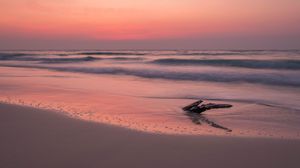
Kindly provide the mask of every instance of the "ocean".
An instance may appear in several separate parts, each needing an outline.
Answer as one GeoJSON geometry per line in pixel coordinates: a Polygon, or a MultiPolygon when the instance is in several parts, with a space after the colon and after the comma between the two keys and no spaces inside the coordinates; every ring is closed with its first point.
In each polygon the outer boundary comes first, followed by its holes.
{"type": "Polygon", "coordinates": [[[151,133],[169,134],[221,136],[258,137],[300,139],[300,50],[181,50],[159,51],[134,51],[70,50],[66,51],[0,51],[0,102],[8,103],[47,109],[76,118],[90,121],[103,123],[151,133]],[[209,110],[201,115],[184,112],[181,108],[200,99],[207,103],[223,103],[232,104],[233,108],[209,110]]]}

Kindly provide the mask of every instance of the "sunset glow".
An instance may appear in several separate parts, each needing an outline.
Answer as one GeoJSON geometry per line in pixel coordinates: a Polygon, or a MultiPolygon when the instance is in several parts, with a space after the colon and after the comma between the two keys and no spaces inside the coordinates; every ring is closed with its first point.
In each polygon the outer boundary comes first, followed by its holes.
{"type": "Polygon", "coordinates": [[[208,1],[200,0],[165,0],[161,1],[139,0],[112,0],[108,1],[102,0],[76,0],[72,1],[64,0],[4,0],[0,2],[0,37],[2,37],[1,43],[5,43],[3,39],[10,41],[18,41],[18,39],[30,38],[37,39],[52,39],[101,40],[146,40],[204,38],[209,38],[235,36],[261,36],[276,37],[299,36],[300,32],[300,1],[292,0],[282,1],[284,0],[268,0],[262,1],[254,0],[227,0],[229,1],[217,0],[208,1]]]}

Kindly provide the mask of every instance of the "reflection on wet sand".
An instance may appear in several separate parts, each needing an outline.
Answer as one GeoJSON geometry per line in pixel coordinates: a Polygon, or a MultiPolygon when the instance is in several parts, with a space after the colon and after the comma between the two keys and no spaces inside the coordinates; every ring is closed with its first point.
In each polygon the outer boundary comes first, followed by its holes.
{"type": "Polygon", "coordinates": [[[206,115],[205,117],[205,114],[201,114],[189,112],[184,113],[190,118],[192,122],[198,125],[202,125],[200,124],[205,123],[211,126],[212,127],[220,129],[222,129],[228,132],[232,132],[232,130],[228,128],[218,124],[208,119],[206,115]]]}

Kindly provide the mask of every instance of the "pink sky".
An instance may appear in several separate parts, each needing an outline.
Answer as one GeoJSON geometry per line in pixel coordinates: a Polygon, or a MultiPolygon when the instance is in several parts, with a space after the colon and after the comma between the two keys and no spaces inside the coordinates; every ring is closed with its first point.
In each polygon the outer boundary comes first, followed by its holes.
{"type": "Polygon", "coordinates": [[[294,48],[300,47],[300,0],[190,0],[161,0],[157,1],[151,0],[0,0],[0,38],[1,49],[14,49],[71,48],[123,48],[175,48],[222,48],[249,48],[263,45],[267,48],[275,47],[294,48]]]}

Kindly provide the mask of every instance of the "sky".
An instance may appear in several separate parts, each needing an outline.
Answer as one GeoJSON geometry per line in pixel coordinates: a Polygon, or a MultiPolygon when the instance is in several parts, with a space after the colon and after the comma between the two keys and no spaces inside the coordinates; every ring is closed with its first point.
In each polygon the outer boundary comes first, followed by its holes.
{"type": "Polygon", "coordinates": [[[0,50],[21,49],[300,49],[300,0],[295,0],[0,0],[0,50]]]}

